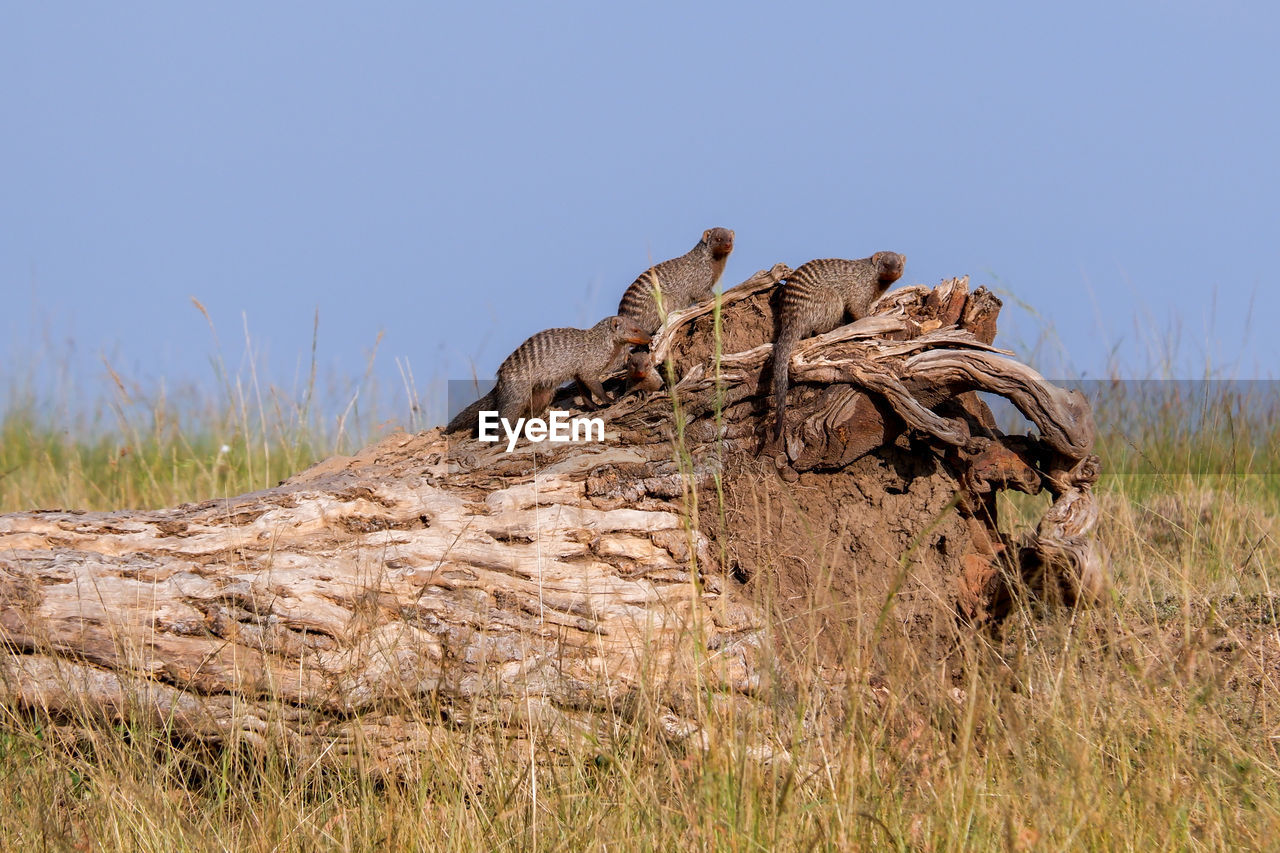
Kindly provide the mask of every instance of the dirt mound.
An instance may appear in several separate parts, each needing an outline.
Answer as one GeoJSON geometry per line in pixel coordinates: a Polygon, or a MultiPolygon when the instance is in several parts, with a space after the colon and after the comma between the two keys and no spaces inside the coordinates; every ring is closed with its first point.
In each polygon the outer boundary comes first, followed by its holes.
{"type": "Polygon", "coordinates": [[[904,442],[870,453],[839,471],[802,473],[795,483],[784,482],[767,464],[741,459],[726,475],[724,527],[732,533],[721,540],[728,570],[743,586],[744,593],[772,614],[778,651],[783,658],[810,658],[837,666],[851,649],[892,648],[905,638],[921,656],[946,655],[946,640],[954,634],[961,611],[959,604],[964,585],[964,556],[975,550],[971,527],[955,508],[960,482],[933,450],[922,446],[913,447],[904,442]]]}

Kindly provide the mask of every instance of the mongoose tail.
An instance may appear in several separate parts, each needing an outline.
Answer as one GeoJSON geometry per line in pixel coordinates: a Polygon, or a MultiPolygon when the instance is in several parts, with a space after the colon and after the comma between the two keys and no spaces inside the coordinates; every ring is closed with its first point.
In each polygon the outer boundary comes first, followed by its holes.
{"type": "Polygon", "coordinates": [[[478,427],[479,412],[493,409],[496,402],[496,390],[495,388],[457,414],[448,424],[445,429],[446,434],[463,431],[469,432],[474,434],[478,427]]]}
{"type": "Polygon", "coordinates": [[[773,355],[773,373],[772,382],[775,400],[775,419],[774,440],[781,441],[785,427],[785,409],[789,378],[789,363],[792,350],[800,338],[799,327],[794,325],[789,327],[785,326],[774,344],[773,355]]]}
{"type": "Polygon", "coordinates": [[[780,298],[780,327],[773,354],[773,386],[775,402],[774,441],[780,441],[785,431],[785,409],[789,380],[789,361],[796,342],[809,335],[826,333],[840,325],[846,315],[855,321],[866,315],[873,304],[902,275],[906,257],[898,253],[883,251],[861,260],[816,259],[802,265],[785,281],[780,298]]]}
{"type": "Polygon", "coordinates": [[[627,288],[619,304],[618,315],[632,319],[649,335],[657,331],[666,315],[691,305],[709,296],[723,273],[728,257],[733,249],[735,233],[731,230],[717,227],[705,230],[699,243],[684,255],[657,264],[645,271],[627,288]]]}

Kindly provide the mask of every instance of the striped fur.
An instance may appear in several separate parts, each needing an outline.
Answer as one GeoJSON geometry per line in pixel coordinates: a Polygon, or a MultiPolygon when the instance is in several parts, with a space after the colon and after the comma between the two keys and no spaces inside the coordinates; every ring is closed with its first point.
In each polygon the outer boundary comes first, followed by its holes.
{"type": "Polygon", "coordinates": [[[785,409],[791,353],[799,340],[810,335],[825,333],[839,326],[846,316],[856,321],[866,315],[872,305],[902,274],[906,256],[892,252],[878,252],[871,257],[857,260],[833,259],[816,259],[800,265],[785,282],[780,297],[780,327],[773,353],[773,387],[775,399],[775,439],[780,441],[785,429],[785,409]]]}
{"type": "Polygon", "coordinates": [[[590,406],[592,393],[603,401],[607,400],[600,379],[620,364],[623,351],[628,345],[649,343],[649,335],[627,318],[613,316],[604,319],[589,329],[555,328],[542,331],[530,337],[506,358],[499,368],[496,388],[461,412],[446,426],[446,432],[475,431],[480,411],[496,410],[513,424],[519,417],[541,416],[553,398],[555,390],[570,379],[576,379],[583,388],[590,406]]]}
{"type": "Polygon", "coordinates": [[[710,296],[716,283],[723,273],[726,261],[733,248],[734,232],[723,228],[713,228],[705,231],[699,243],[685,255],[662,262],[645,271],[627,288],[619,304],[618,315],[632,319],[644,330],[651,334],[658,330],[665,315],[689,306],[710,296]],[[659,308],[659,294],[661,302],[661,312],[659,308]]]}

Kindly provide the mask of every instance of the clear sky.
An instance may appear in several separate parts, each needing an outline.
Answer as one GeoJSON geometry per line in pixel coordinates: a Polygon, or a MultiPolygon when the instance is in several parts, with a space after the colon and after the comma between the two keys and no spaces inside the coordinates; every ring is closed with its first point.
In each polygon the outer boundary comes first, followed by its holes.
{"type": "MultiPolygon", "coordinates": [[[[686,252],[708,226],[732,227],[738,240],[724,279],[730,284],[774,263],[895,250],[908,255],[905,283],[931,283],[963,273],[1008,293],[1001,340],[1028,355],[1050,326],[1075,373],[1147,376],[1164,364],[1177,376],[1275,377],[1280,256],[1280,16],[1274,3],[1117,1],[1104,3],[636,3],[6,3],[0,13],[0,295],[0,387],[66,369],[86,396],[107,388],[101,357],[137,381],[213,383],[213,339],[191,296],[208,307],[232,368],[241,356],[246,316],[260,371],[287,387],[308,356],[317,308],[321,371],[357,376],[381,331],[375,371],[390,389],[401,386],[396,360],[410,364],[426,402],[443,412],[443,379],[491,373],[517,343],[546,326],[587,325],[614,311],[622,291],[649,263],[686,252]]],[[[1052,344],[1031,357],[1058,375],[1052,344]]]]}

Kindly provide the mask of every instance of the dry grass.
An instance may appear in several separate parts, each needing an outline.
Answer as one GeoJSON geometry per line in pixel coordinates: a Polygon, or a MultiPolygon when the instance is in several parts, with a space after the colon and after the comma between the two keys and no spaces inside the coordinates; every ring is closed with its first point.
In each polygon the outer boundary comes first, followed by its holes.
{"type": "MultiPolygon", "coordinates": [[[[997,636],[961,636],[956,669],[906,655],[881,657],[881,670],[840,689],[819,670],[793,673],[760,702],[745,707],[709,693],[698,704],[706,745],[662,737],[657,720],[619,718],[613,736],[551,746],[539,731],[435,728],[438,737],[401,778],[365,773],[360,763],[318,765],[283,753],[187,746],[144,724],[99,728],[91,740],[67,741],[62,726],[5,709],[0,736],[0,847],[7,849],[209,850],[528,849],[1269,849],[1280,835],[1280,598],[1274,596],[1280,552],[1279,490],[1270,471],[1276,421],[1259,401],[1231,399],[1230,429],[1176,407],[1128,406],[1118,398],[1113,411],[1103,406],[1103,449],[1112,466],[1100,484],[1100,544],[1115,581],[1106,605],[1088,612],[1048,612],[1024,602],[997,636]]],[[[321,432],[301,405],[243,405],[233,383],[221,409],[176,413],[173,405],[125,391],[109,438],[64,433],[29,407],[11,408],[0,430],[0,508],[157,506],[259,488],[365,434],[321,432]]],[[[1035,508],[1010,499],[1010,517],[1035,508]]]]}

